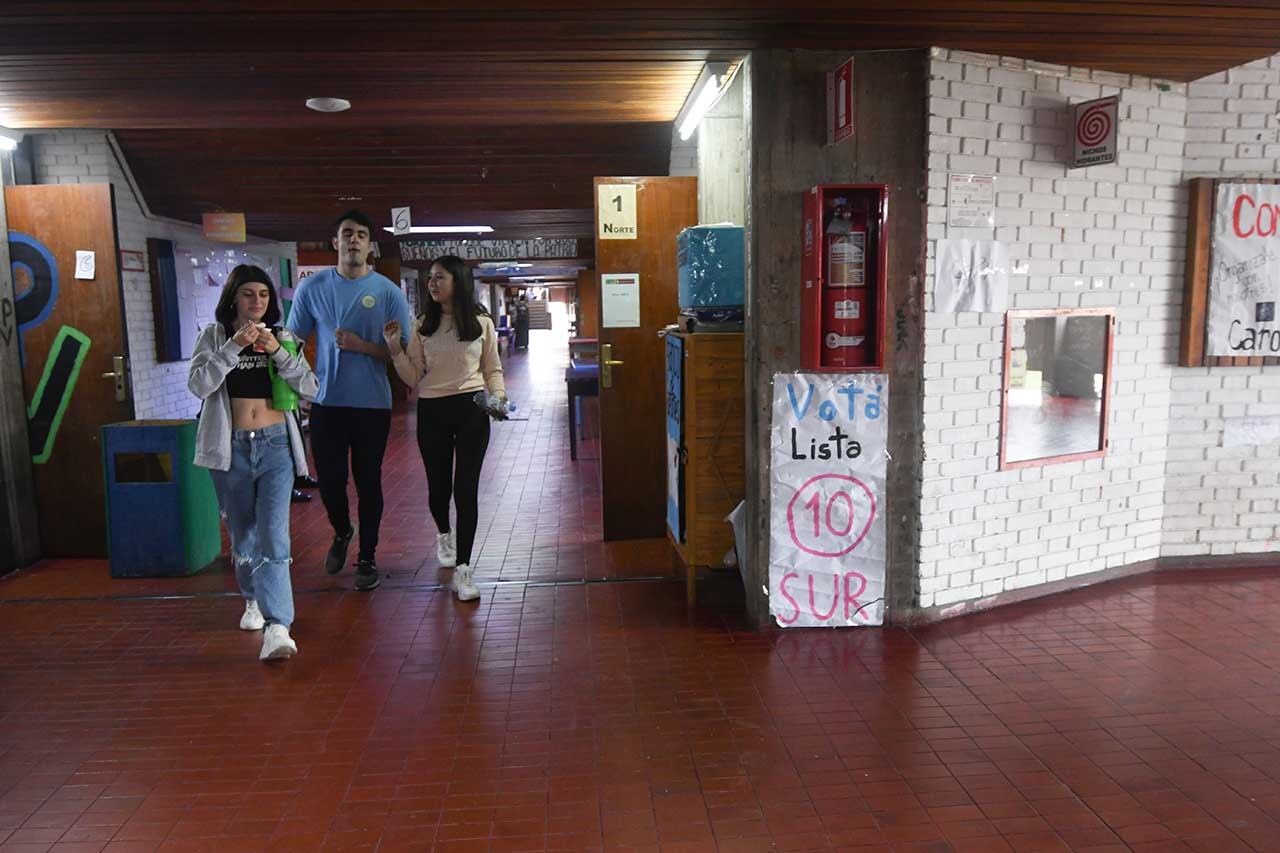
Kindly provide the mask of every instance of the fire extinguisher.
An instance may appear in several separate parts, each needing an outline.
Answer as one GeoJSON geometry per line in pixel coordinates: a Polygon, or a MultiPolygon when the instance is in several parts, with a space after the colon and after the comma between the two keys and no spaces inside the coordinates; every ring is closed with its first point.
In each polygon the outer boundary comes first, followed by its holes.
{"type": "Polygon", "coordinates": [[[845,199],[836,199],[834,213],[824,232],[825,285],[823,291],[823,333],[822,364],[832,367],[856,367],[865,365],[868,359],[867,332],[869,313],[866,283],[866,258],[868,230],[864,216],[855,217],[845,199]]]}

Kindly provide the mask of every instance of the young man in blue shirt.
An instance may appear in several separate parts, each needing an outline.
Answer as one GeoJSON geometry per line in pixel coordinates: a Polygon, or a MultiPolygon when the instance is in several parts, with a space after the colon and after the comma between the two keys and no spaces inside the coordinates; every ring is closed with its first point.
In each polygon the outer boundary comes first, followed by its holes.
{"type": "Polygon", "coordinates": [[[367,266],[373,227],[367,216],[353,209],[339,217],[333,242],[338,254],[338,267],[307,277],[297,288],[286,326],[301,340],[316,334],[315,372],[319,380],[319,392],[311,406],[310,427],[312,449],[321,496],[335,535],[325,561],[325,571],[332,575],[342,571],[355,530],[351,522],[347,494],[348,460],[357,491],[359,544],[354,588],[361,591],[373,590],[380,582],[375,556],[383,507],[381,472],[391,421],[391,392],[385,366],[390,360],[381,332],[388,321],[397,320],[406,337],[412,326],[406,297],[396,284],[367,266]]]}

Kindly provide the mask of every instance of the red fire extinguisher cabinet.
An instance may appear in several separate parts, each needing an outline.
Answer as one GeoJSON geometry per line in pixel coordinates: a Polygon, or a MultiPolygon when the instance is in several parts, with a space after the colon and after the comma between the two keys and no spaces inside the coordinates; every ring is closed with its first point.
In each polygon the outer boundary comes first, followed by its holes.
{"type": "Polygon", "coordinates": [[[824,372],[883,371],[886,312],[888,186],[881,184],[814,185],[805,195],[803,217],[801,356],[803,369],[824,372]]]}

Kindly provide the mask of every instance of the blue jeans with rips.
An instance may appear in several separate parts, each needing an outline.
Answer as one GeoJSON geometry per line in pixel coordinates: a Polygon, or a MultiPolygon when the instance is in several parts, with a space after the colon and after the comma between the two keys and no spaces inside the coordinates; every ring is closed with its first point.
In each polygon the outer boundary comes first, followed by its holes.
{"type": "Polygon", "coordinates": [[[294,608],[290,574],[291,544],[289,531],[290,503],[295,472],[286,424],[280,423],[257,430],[234,430],[232,437],[232,459],[229,471],[210,470],[221,511],[228,530],[237,580],[245,600],[256,600],[267,624],[292,625],[294,608]]]}

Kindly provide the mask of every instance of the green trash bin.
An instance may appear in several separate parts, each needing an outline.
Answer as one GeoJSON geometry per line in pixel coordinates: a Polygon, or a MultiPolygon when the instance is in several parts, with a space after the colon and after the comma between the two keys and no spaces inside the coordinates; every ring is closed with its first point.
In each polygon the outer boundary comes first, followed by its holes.
{"type": "Polygon", "coordinates": [[[221,553],[220,515],[209,470],[194,465],[196,420],[138,420],[105,425],[101,428],[106,491],[110,574],[116,578],[190,576],[212,563],[221,553]]]}

